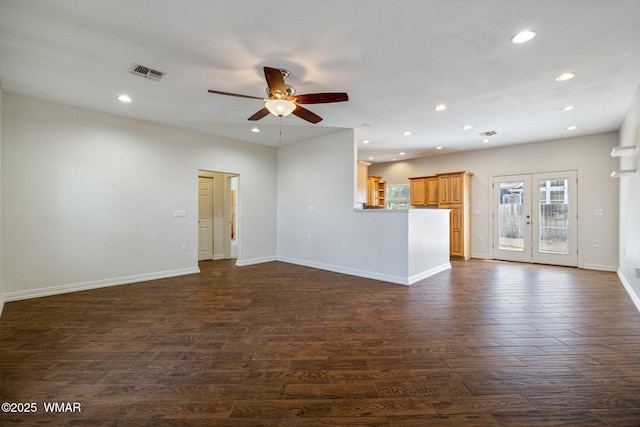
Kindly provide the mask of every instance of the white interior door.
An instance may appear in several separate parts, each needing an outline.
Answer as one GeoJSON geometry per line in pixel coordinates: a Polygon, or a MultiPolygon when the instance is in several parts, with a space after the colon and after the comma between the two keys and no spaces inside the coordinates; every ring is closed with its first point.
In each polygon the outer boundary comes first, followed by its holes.
{"type": "Polygon", "coordinates": [[[494,240],[493,255],[494,259],[557,265],[577,266],[577,171],[561,171],[557,172],[494,177],[493,187],[495,208],[494,213],[494,240]]]}
{"type": "Polygon", "coordinates": [[[200,261],[213,259],[213,178],[209,177],[199,177],[199,195],[198,210],[199,214],[198,219],[199,232],[198,235],[198,260],[200,261]]]}

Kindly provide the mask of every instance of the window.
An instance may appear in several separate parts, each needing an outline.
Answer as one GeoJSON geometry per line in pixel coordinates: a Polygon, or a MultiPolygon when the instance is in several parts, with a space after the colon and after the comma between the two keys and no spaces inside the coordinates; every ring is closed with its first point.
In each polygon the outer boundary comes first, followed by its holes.
{"type": "Polygon", "coordinates": [[[386,204],[387,209],[410,209],[410,187],[407,183],[407,185],[388,185],[386,190],[387,200],[386,204]]]}
{"type": "Polygon", "coordinates": [[[568,179],[555,179],[553,180],[541,180],[539,184],[540,188],[540,204],[566,204],[568,200],[568,179]]]}

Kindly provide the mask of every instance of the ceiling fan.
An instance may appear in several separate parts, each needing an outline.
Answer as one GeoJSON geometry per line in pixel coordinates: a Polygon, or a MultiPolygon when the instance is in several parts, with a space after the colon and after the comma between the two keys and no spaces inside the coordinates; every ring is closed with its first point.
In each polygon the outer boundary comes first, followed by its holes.
{"type": "Polygon", "coordinates": [[[317,93],[301,95],[295,95],[295,90],[292,86],[285,84],[285,78],[290,74],[287,70],[268,67],[264,67],[264,72],[267,85],[267,98],[258,97],[232,93],[212,90],[207,91],[211,93],[260,100],[265,101],[265,106],[260,110],[247,119],[251,121],[256,121],[261,119],[270,113],[280,117],[286,116],[292,113],[302,119],[315,124],[321,121],[321,117],[300,105],[301,104],[315,104],[341,102],[348,100],[348,94],[343,92],[317,93]]]}

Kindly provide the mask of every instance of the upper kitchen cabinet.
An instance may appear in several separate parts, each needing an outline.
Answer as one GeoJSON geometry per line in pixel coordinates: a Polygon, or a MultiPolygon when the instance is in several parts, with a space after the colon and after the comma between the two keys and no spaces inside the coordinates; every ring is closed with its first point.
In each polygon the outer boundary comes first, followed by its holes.
{"type": "Polygon", "coordinates": [[[438,176],[427,176],[425,177],[421,177],[409,178],[410,184],[410,202],[412,206],[438,206],[438,176]]]}

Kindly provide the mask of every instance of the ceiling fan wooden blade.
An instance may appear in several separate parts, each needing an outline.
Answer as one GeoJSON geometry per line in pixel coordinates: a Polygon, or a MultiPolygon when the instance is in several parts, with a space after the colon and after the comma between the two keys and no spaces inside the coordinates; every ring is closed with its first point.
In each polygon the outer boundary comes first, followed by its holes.
{"type": "Polygon", "coordinates": [[[348,97],[347,93],[341,92],[337,93],[319,93],[299,95],[295,95],[291,97],[296,103],[301,104],[313,104],[328,103],[341,102],[348,101],[348,97]]]}
{"type": "Polygon", "coordinates": [[[208,90],[209,93],[224,95],[229,96],[239,97],[253,99],[265,100],[264,98],[251,96],[226,92],[212,90],[208,90]]]}
{"type": "Polygon", "coordinates": [[[250,121],[256,121],[261,119],[271,113],[269,111],[266,107],[264,108],[263,108],[247,119],[250,121]]]}
{"type": "Polygon", "coordinates": [[[283,75],[281,70],[279,69],[268,67],[264,67],[264,72],[270,95],[274,98],[279,99],[286,99],[287,95],[287,89],[285,84],[283,75]]]}
{"type": "Polygon", "coordinates": [[[298,104],[294,110],[293,109],[293,114],[302,119],[312,123],[315,124],[323,120],[322,119],[322,118],[309,110],[299,105],[298,104]]]}

